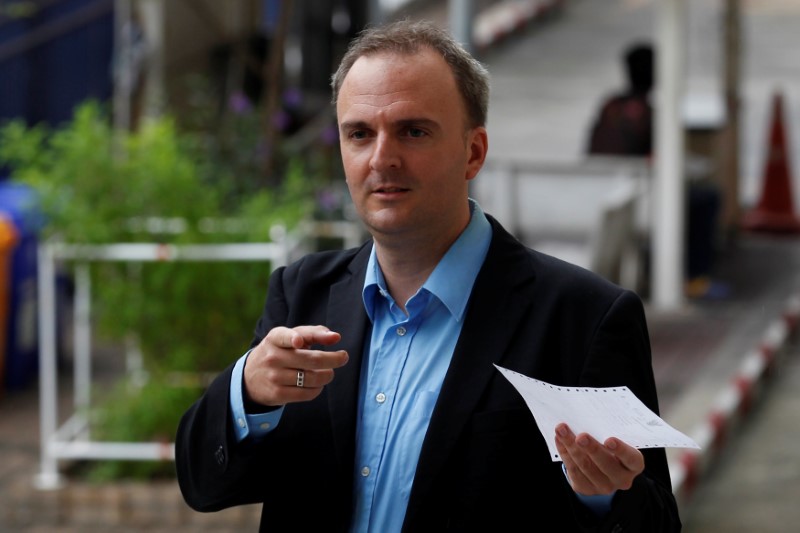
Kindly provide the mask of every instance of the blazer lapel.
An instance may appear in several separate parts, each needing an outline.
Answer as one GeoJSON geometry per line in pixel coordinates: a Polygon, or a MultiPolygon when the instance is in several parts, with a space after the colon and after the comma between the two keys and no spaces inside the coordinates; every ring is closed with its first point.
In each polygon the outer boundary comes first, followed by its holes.
{"type": "Polygon", "coordinates": [[[492,363],[498,363],[511,339],[511,335],[530,303],[524,295],[530,291],[517,290],[521,284],[531,283],[534,277],[529,263],[529,256],[523,247],[501,228],[493,223],[494,231],[492,245],[474,286],[464,324],[438,398],[423,444],[408,507],[409,518],[413,520],[414,506],[427,500],[441,469],[488,383],[496,371],[492,363]]]}
{"type": "Polygon", "coordinates": [[[350,266],[350,275],[331,286],[326,325],[332,330],[339,332],[342,337],[341,342],[334,348],[347,350],[349,361],[345,366],[336,370],[334,380],[326,387],[330,390],[328,396],[336,450],[341,465],[348,465],[352,463],[355,444],[357,408],[360,373],[366,332],[369,321],[362,300],[362,292],[368,258],[372,246],[364,246],[355,257],[350,266]]]}

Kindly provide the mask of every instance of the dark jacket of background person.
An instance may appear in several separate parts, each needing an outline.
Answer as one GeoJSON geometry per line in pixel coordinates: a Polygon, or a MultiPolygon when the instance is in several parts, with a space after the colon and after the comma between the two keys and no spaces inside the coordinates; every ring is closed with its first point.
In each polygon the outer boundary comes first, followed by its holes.
{"type": "MultiPolygon", "coordinates": [[[[582,269],[524,247],[489,216],[493,230],[491,247],[471,293],[468,312],[422,446],[403,531],[508,531],[549,529],[558,532],[584,531],[673,532],[681,528],[664,449],[643,450],[647,467],[628,491],[617,491],[611,511],[599,525],[590,511],[576,498],[558,463],[551,460],[546,443],[522,397],[492,363],[557,385],[603,387],[626,386],[652,410],[658,412],[656,389],[652,372],[649,338],[642,302],[637,296],[582,269]]],[[[241,504],[261,503],[263,531],[346,531],[352,514],[356,420],[361,362],[370,327],[361,297],[371,242],[357,249],[313,254],[288,267],[277,269],[271,277],[267,301],[252,342],[254,347],[269,330],[277,325],[325,324],[342,334],[342,342],[324,349],[346,349],[351,358],[316,400],[287,404],[279,425],[262,441],[236,443],[228,403],[232,365],[219,376],[183,417],[178,431],[176,455],[180,486],[186,501],[196,510],[213,511],[241,504]]]]}
{"type": "Polygon", "coordinates": [[[653,85],[653,50],[648,44],[635,44],[625,51],[624,58],[628,85],[624,91],[607,97],[603,102],[591,127],[587,150],[591,154],[641,156],[650,156],[653,148],[653,111],[650,101],[650,95],[653,85]]]}

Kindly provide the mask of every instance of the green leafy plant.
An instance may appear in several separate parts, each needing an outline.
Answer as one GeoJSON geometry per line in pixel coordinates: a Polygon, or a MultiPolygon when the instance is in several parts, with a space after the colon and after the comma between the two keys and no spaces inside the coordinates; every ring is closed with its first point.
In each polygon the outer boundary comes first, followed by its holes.
{"type": "MultiPolygon", "coordinates": [[[[38,199],[31,212],[45,219],[40,238],[79,244],[142,242],[174,243],[261,242],[270,240],[270,228],[278,223],[290,228],[315,212],[315,192],[327,179],[309,166],[310,158],[288,160],[279,179],[264,180],[259,165],[247,163],[258,151],[257,129],[239,127],[218,132],[240,136],[234,140],[215,137],[214,132],[181,129],[171,116],[146,121],[135,133],[114,131],[103,105],[88,101],[77,108],[71,121],[55,129],[12,121],[0,127],[0,163],[12,169],[12,179],[32,186],[38,199]],[[182,231],[154,233],[148,229],[148,220],[178,221],[182,231]],[[238,145],[234,153],[221,148],[224,143],[238,145]]],[[[183,385],[175,377],[219,372],[244,352],[264,300],[271,265],[260,262],[155,262],[136,264],[100,262],[91,264],[93,320],[97,334],[120,344],[134,333],[143,355],[148,381],[138,387],[126,383],[105,398],[94,435],[104,440],[143,441],[171,439],[180,415],[202,389],[202,377],[183,385]]],[[[163,466],[130,463],[100,464],[94,476],[150,475],[163,466]]]]}
{"type": "MultiPolygon", "coordinates": [[[[184,411],[202,392],[202,386],[197,383],[174,383],[162,376],[149,380],[142,385],[135,385],[128,381],[121,381],[104,395],[103,407],[92,412],[92,426],[94,430],[94,437],[100,440],[113,440],[123,442],[138,442],[146,435],[148,441],[168,444],[173,440],[176,427],[176,415],[184,411]]],[[[174,476],[174,464],[166,461],[108,461],[81,463],[75,467],[87,480],[100,483],[120,478],[143,479],[166,478],[174,476]]]]}

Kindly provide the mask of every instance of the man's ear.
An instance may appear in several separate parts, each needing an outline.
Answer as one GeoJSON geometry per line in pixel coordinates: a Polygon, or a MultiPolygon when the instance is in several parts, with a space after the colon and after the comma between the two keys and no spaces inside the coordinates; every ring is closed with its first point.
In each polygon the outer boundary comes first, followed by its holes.
{"type": "Polygon", "coordinates": [[[488,135],[485,127],[477,127],[470,130],[467,140],[468,156],[465,179],[469,180],[473,179],[478,173],[484,164],[488,150],[488,135]]]}

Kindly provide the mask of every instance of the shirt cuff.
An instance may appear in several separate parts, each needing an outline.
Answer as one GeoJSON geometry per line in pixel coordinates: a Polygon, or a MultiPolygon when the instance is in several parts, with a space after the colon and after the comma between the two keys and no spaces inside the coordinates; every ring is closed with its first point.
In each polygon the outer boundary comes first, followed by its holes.
{"type": "Polygon", "coordinates": [[[250,351],[247,351],[235,364],[231,375],[230,394],[229,400],[236,439],[239,443],[249,436],[253,439],[259,439],[274,429],[280,420],[284,407],[282,406],[270,412],[257,414],[247,414],[244,405],[243,394],[243,374],[245,363],[250,351]]]}
{"type": "MultiPolygon", "coordinates": [[[[575,494],[581,502],[591,510],[596,516],[601,517],[605,515],[610,511],[612,500],[615,494],[605,495],[583,495],[575,491],[575,494]]],[[[565,466],[562,462],[562,471],[569,482],[569,477],[565,466]]]]}

